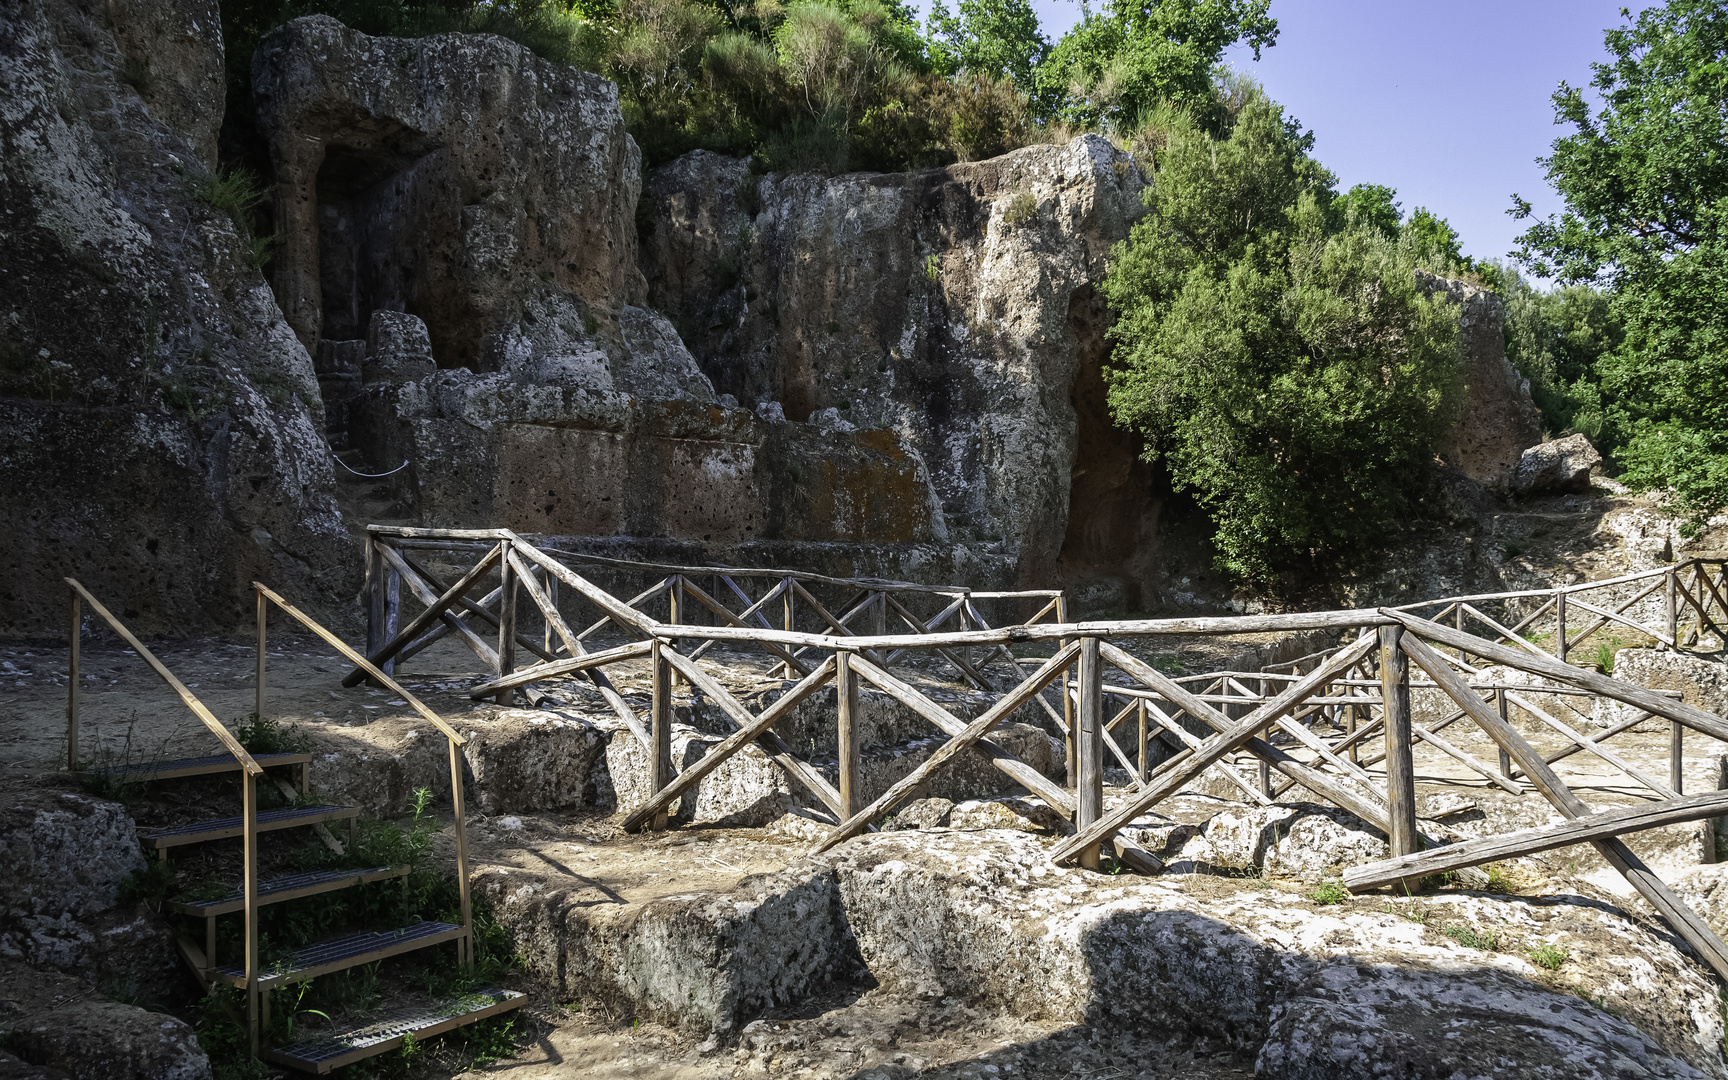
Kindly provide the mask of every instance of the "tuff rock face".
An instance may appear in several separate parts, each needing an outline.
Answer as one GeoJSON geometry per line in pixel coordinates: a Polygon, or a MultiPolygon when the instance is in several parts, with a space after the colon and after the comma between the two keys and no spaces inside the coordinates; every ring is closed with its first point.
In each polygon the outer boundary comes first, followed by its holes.
{"type": "Polygon", "coordinates": [[[1465,401],[1450,441],[1441,449],[1441,458],[1464,475],[1492,489],[1505,490],[1525,450],[1542,441],[1541,417],[1531,398],[1528,381],[1518,374],[1506,357],[1504,343],[1504,305],[1490,289],[1423,273],[1419,276],[1430,290],[1442,292],[1460,309],[1461,346],[1465,357],[1465,401]]]}
{"type": "Polygon", "coordinates": [[[640,154],[624,130],[615,86],[598,76],[537,59],[525,49],[494,36],[449,34],[417,39],[375,38],[347,29],[332,18],[316,16],[294,20],[262,41],[253,60],[254,94],[276,174],[278,232],[283,240],[273,279],[288,318],[303,342],[361,338],[372,310],[408,311],[424,320],[441,366],[497,369],[498,333],[523,321],[531,300],[545,305],[536,324],[568,348],[578,343],[619,354],[618,312],[642,294],[632,223],[639,183],[640,154]]]}
{"type": "Polygon", "coordinates": [[[1073,395],[1082,369],[1096,368],[1104,353],[1102,304],[1092,291],[1105,272],[1109,248],[1141,213],[1142,177],[1131,161],[1102,138],[1087,135],[1064,146],[1033,146],[987,161],[910,174],[841,176],[749,175],[745,162],[699,151],[662,167],[649,180],[644,256],[651,303],[669,314],[718,389],[786,420],[888,431],[926,464],[940,516],[939,536],[994,545],[1019,580],[1050,580],[1064,548],[1073,478],[1087,452],[1110,458],[1085,483],[1088,501],[1107,501],[1125,484],[1133,505],[1095,542],[1112,553],[1129,549],[1156,524],[1156,504],[1107,429],[1082,430],[1073,395]]]}
{"type": "Polygon", "coordinates": [[[6,1032],[9,1049],[29,1065],[14,1065],[11,1054],[0,1054],[0,1078],[26,1080],[211,1080],[211,1066],[189,1023],[163,1013],[100,998],[75,979],[49,972],[34,971],[17,964],[0,961],[0,1024],[6,1032]]]}
{"type": "Polygon", "coordinates": [[[1089,1024],[1101,1039],[1129,1029],[1190,1033],[1211,1039],[1252,1060],[1261,1077],[1692,1077],[1726,1075],[1718,998],[1710,978],[1669,943],[1609,905],[1579,897],[1521,898],[1450,892],[1391,904],[1376,896],[1328,906],[1280,889],[1233,889],[1205,876],[1107,877],[1049,866],[1046,842],[1017,832],[927,830],[870,834],[780,873],[748,878],[729,891],[683,894],[631,905],[598,903],[580,879],[493,868],[475,876],[536,977],[557,990],[699,1033],[730,1034],[770,1002],[793,1000],[866,971],[879,992],[911,1000],[948,999],[1021,1017],[1089,1024]],[[1525,959],[1526,950],[1553,942],[1571,955],[1562,976],[1550,977],[1525,959]],[[1440,931],[1451,926],[1494,935],[1500,951],[1467,948],[1440,931]]]}
{"type": "Polygon", "coordinates": [[[74,574],[139,628],[231,622],[250,609],[248,584],[255,576],[304,593],[337,591],[348,568],[310,357],[288,329],[235,221],[202,200],[223,104],[222,58],[215,5],[201,0],[139,0],[121,5],[13,0],[0,13],[0,397],[0,513],[9,521],[0,622],[10,634],[64,633],[67,593],[60,576],[74,574]]]}
{"type": "Polygon", "coordinates": [[[8,871],[0,881],[0,958],[154,990],[174,984],[175,958],[168,929],[153,913],[119,899],[120,884],[128,875],[145,867],[132,816],[119,804],[64,790],[25,788],[12,793],[0,807],[0,848],[8,871]]]}

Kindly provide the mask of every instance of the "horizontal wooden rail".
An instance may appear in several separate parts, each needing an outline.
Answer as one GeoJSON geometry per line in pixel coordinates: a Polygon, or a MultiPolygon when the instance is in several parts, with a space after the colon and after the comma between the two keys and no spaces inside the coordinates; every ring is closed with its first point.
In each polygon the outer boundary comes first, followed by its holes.
{"type": "Polygon", "coordinates": [[[511,674],[488,681],[470,688],[469,696],[476,699],[492,696],[500,691],[514,689],[542,679],[565,675],[605,666],[614,663],[638,659],[648,655],[652,647],[650,642],[635,642],[598,652],[594,652],[519,669],[511,674]]]}
{"type": "Polygon", "coordinates": [[[1728,790],[1712,792],[1604,811],[1547,826],[1485,837],[1345,869],[1342,882],[1353,893],[1397,883],[1402,880],[1443,873],[1498,860],[1520,857],[1598,839],[1728,814],[1728,790]]]}

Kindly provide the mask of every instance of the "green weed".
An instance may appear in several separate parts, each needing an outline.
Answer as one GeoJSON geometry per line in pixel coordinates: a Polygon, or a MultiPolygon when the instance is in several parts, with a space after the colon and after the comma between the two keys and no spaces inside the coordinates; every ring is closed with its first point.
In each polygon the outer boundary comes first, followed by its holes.
{"type": "Polygon", "coordinates": [[[1331,905],[1342,904],[1350,898],[1350,894],[1339,881],[1327,881],[1322,883],[1308,894],[1309,899],[1320,905],[1331,905]]]}
{"type": "Polygon", "coordinates": [[[1429,911],[1411,904],[1401,908],[1388,902],[1382,910],[1389,914],[1394,914],[1408,921],[1424,925],[1429,923],[1431,916],[1429,911]]]}
{"type": "Polygon", "coordinates": [[[148,860],[143,868],[128,873],[118,884],[118,897],[123,902],[136,902],[143,903],[152,910],[159,910],[162,903],[174,890],[176,878],[171,862],[153,858],[148,860]]]}
{"type": "Polygon", "coordinates": [[[1029,193],[1022,192],[1013,196],[1003,214],[1002,221],[1005,228],[1010,229],[1017,228],[1031,221],[1036,217],[1038,210],[1037,200],[1029,193]]]}
{"type": "Polygon", "coordinates": [[[1485,951],[1497,951],[1499,946],[1498,933],[1490,932],[1479,932],[1467,927],[1454,925],[1442,928],[1441,933],[1464,946],[1485,951]]]}
{"type": "Polygon", "coordinates": [[[1545,969],[1556,971],[1562,967],[1570,957],[1569,952],[1563,948],[1552,943],[1546,943],[1528,953],[1531,961],[1538,966],[1545,969]]]}
{"type": "Polygon", "coordinates": [[[255,713],[249,713],[245,717],[233,721],[234,736],[249,753],[257,755],[306,752],[310,746],[308,738],[297,726],[282,726],[277,720],[267,717],[260,717],[255,713]]]}

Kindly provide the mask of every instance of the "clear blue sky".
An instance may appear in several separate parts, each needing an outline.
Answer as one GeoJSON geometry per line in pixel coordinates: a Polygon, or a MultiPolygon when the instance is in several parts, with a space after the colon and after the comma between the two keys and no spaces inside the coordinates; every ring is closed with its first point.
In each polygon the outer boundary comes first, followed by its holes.
{"type": "MultiPolygon", "coordinates": [[[[1561,208],[1535,161],[1565,129],[1554,126],[1550,97],[1560,80],[1587,86],[1591,63],[1604,58],[1602,31],[1622,23],[1618,9],[1651,6],[1632,0],[1275,0],[1270,8],[1280,27],[1279,42],[1256,63],[1247,49],[1233,50],[1226,60],[1262,81],[1270,95],[1316,135],[1315,157],[1338,175],[1342,188],[1366,181],[1395,187],[1406,214],[1421,205],[1448,219],[1459,232],[1465,253],[1480,258],[1505,257],[1522,226],[1505,214],[1515,191],[1532,202],[1539,216],[1561,208]]],[[[1080,18],[1079,0],[1032,0],[1052,42],[1080,18]]]]}

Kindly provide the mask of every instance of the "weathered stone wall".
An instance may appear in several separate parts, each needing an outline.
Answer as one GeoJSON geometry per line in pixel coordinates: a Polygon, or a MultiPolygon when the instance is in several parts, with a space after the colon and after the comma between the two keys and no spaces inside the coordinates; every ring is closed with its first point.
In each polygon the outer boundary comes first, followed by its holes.
{"type": "Polygon", "coordinates": [[[1078,426],[1071,394],[1078,371],[1103,359],[1091,286],[1104,275],[1109,247],[1140,212],[1141,175],[1129,159],[1101,138],[1089,135],[1064,146],[1034,146],[985,162],[909,174],[753,177],[743,161],[697,152],[665,166],[650,179],[644,259],[652,303],[669,314],[718,389],[800,422],[835,415],[858,427],[892,431],[927,463],[947,534],[955,540],[995,544],[1019,580],[1050,582],[1064,541],[1078,426]]]}
{"type": "Polygon", "coordinates": [[[615,86],[598,76],[538,59],[520,46],[492,36],[450,34],[414,39],[368,37],[325,16],[296,19],[263,40],[253,58],[253,81],[260,128],[268,138],[277,183],[276,214],[282,245],[273,275],[277,293],[301,341],[363,337],[371,310],[404,310],[425,320],[441,366],[496,369],[496,334],[523,321],[529,297],[544,299],[574,337],[616,353],[622,347],[619,308],[638,300],[644,287],[635,263],[634,211],[640,186],[640,154],[624,129],[615,86]]]}
{"type": "Polygon", "coordinates": [[[73,574],[142,630],[236,621],[249,609],[249,581],[260,577],[305,596],[339,593],[352,567],[337,511],[311,359],[284,322],[240,228],[197,195],[212,163],[223,100],[222,58],[215,6],[203,0],[140,0],[115,6],[64,0],[14,0],[0,7],[0,316],[0,514],[7,522],[0,618],[5,634],[63,634],[67,591],[60,577],[73,574]]]}

